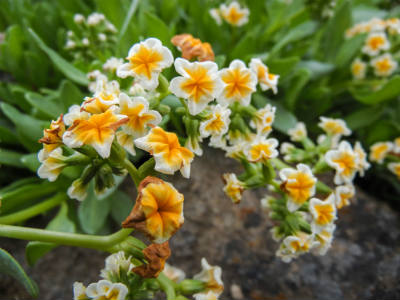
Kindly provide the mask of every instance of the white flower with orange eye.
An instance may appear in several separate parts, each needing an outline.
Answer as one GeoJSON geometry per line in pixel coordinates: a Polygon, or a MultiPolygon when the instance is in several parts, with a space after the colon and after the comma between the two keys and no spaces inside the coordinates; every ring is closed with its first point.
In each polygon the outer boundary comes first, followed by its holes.
{"type": "Polygon", "coordinates": [[[318,233],[324,228],[332,224],[337,217],[336,212],[335,196],[332,192],[328,197],[328,198],[324,200],[320,200],[316,198],[312,198],[309,203],[309,210],[313,218],[312,223],[312,231],[318,233]]]}
{"type": "Polygon", "coordinates": [[[263,136],[257,136],[244,150],[246,156],[250,162],[258,162],[260,161],[264,163],[270,159],[278,156],[279,154],[278,150],[275,149],[278,145],[278,140],[274,138],[267,138],[263,136]]]}
{"type": "Polygon", "coordinates": [[[387,50],[390,48],[390,44],[384,32],[372,32],[367,38],[364,47],[362,48],[362,52],[367,54],[370,56],[375,56],[380,53],[379,52],[383,50],[387,50]]]}
{"type": "Polygon", "coordinates": [[[338,149],[330,150],[325,154],[325,160],[329,166],[336,170],[335,178],[334,179],[334,183],[338,185],[345,183],[351,183],[355,176],[359,166],[359,157],[357,153],[353,150],[351,145],[346,141],[342,141],[339,145],[338,149]]]}
{"type": "Polygon", "coordinates": [[[173,62],[173,57],[171,51],[166,47],[162,45],[161,41],[155,38],[149,38],[144,41],[133,45],[130,49],[126,59],[130,62],[123,64],[117,69],[117,76],[123,78],[130,76],[135,77],[136,81],[140,83],[146,90],[154,90],[158,85],[158,79],[159,75],[163,69],[171,66],[173,62]]]}
{"type": "Polygon", "coordinates": [[[302,254],[309,252],[317,244],[314,240],[313,234],[312,236],[303,232],[297,232],[295,235],[287,236],[283,241],[280,248],[277,253],[278,256],[282,258],[284,262],[290,262],[292,258],[295,258],[302,254]]]}
{"type": "Polygon", "coordinates": [[[397,177],[400,181],[400,162],[392,162],[387,165],[387,166],[390,171],[397,176],[397,177]]]}
{"type": "Polygon", "coordinates": [[[244,8],[240,7],[239,3],[236,1],[232,1],[227,7],[225,4],[221,4],[220,7],[220,13],[223,19],[228,23],[233,26],[241,26],[247,23],[248,23],[249,11],[249,9],[245,7],[244,8]]]}
{"type": "Polygon", "coordinates": [[[306,138],[307,138],[307,130],[304,123],[302,122],[297,122],[294,128],[289,129],[288,131],[291,141],[295,142],[299,142],[306,138]]]}
{"type": "Polygon", "coordinates": [[[125,131],[120,130],[116,132],[116,134],[117,142],[129,153],[133,156],[137,155],[136,154],[135,146],[134,142],[135,138],[131,135],[125,132],[125,131]]]}
{"type": "Polygon", "coordinates": [[[358,79],[364,79],[366,75],[367,68],[367,64],[360,59],[358,58],[354,60],[351,65],[351,72],[353,76],[353,78],[358,79]]]}
{"type": "Polygon", "coordinates": [[[83,110],[89,113],[96,114],[103,113],[120,102],[118,98],[120,93],[119,83],[115,80],[110,82],[99,78],[96,82],[96,89],[93,97],[86,97],[84,102],[82,104],[82,110],[83,110]]]}
{"type": "Polygon", "coordinates": [[[231,199],[233,203],[239,203],[241,200],[244,189],[244,183],[238,180],[235,174],[233,173],[226,173],[222,175],[222,178],[225,184],[223,190],[227,196],[231,199]]]}
{"type": "Polygon", "coordinates": [[[193,279],[195,280],[199,280],[205,283],[205,292],[202,293],[205,293],[211,291],[219,296],[223,291],[224,289],[224,285],[221,279],[222,271],[220,267],[218,266],[213,266],[209,265],[206,259],[202,257],[201,263],[202,267],[202,271],[194,276],[193,279]]]}
{"type": "Polygon", "coordinates": [[[221,25],[222,23],[221,13],[219,9],[215,8],[209,10],[210,15],[215,21],[218,25],[221,25]]]}
{"type": "Polygon", "coordinates": [[[367,159],[367,154],[362,147],[361,143],[357,141],[355,144],[354,149],[354,150],[358,156],[358,171],[360,175],[360,176],[364,176],[365,171],[369,169],[371,165],[370,164],[367,159]]]}
{"type": "Polygon", "coordinates": [[[333,238],[333,234],[335,230],[336,226],[336,225],[332,224],[323,228],[319,233],[315,234],[315,241],[319,244],[314,246],[316,247],[313,247],[313,251],[314,251],[319,255],[325,255],[331,246],[333,238]]]}
{"type": "Polygon", "coordinates": [[[288,154],[293,150],[296,148],[293,144],[286,142],[285,142],[281,144],[280,151],[281,154],[288,154]]]}
{"type": "Polygon", "coordinates": [[[184,271],[183,270],[176,267],[172,266],[167,263],[166,262],[164,268],[163,272],[169,279],[177,283],[178,283],[185,279],[186,275],[184,271]]]}
{"type": "Polygon", "coordinates": [[[385,77],[387,77],[393,74],[396,70],[398,66],[398,62],[394,60],[391,54],[387,53],[373,59],[370,63],[374,69],[374,72],[376,76],[385,77]]]}
{"type": "Polygon", "coordinates": [[[65,161],[67,157],[63,156],[62,150],[63,149],[59,147],[52,151],[46,159],[42,161],[40,166],[37,171],[37,173],[40,178],[47,179],[52,182],[56,180],[61,172],[66,166],[67,165],[65,161]]]}
{"type": "Polygon", "coordinates": [[[86,145],[92,146],[98,153],[101,157],[105,158],[109,157],[110,153],[111,145],[114,139],[115,132],[120,126],[128,121],[127,117],[119,114],[115,114],[113,109],[110,109],[103,113],[93,115],[87,119],[76,119],[73,124],[63,135],[63,141],[69,148],[77,148],[86,145]]]}
{"type": "Polygon", "coordinates": [[[263,92],[264,91],[271,89],[275,95],[278,92],[277,88],[279,78],[279,75],[274,74],[270,73],[268,67],[258,58],[253,58],[250,62],[249,66],[252,71],[257,75],[258,82],[263,92]]]}
{"type": "Polygon", "coordinates": [[[237,102],[244,106],[248,106],[250,103],[252,93],[256,91],[257,78],[253,72],[249,69],[246,66],[241,60],[236,59],[230,63],[229,68],[225,68],[219,71],[220,77],[224,84],[224,88],[217,98],[218,102],[223,105],[230,105],[237,102]]]}
{"type": "Polygon", "coordinates": [[[344,120],[340,119],[336,119],[324,117],[320,117],[320,121],[317,125],[324,130],[328,135],[332,137],[332,146],[338,145],[337,144],[342,136],[349,136],[351,133],[351,131],[347,126],[344,120]]]}
{"type": "Polygon", "coordinates": [[[228,108],[219,104],[210,106],[211,111],[209,115],[206,120],[201,122],[199,130],[200,134],[203,138],[210,136],[222,136],[228,131],[230,122],[230,118],[231,110],[228,108]]]}
{"type": "Polygon", "coordinates": [[[88,119],[90,116],[91,115],[87,112],[81,109],[82,108],[78,105],[73,105],[69,107],[68,113],[63,116],[63,120],[65,124],[65,125],[69,126],[72,125],[75,120],[82,119],[88,119]]]}
{"type": "Polygon", "coordinates": [[[114,57],[110,57],[103,65],[103,70],[106,71],[110,72],[115,73],[118,68],[123,64],[123,59],[114,57]]]}
{"type": "Polygon", "coordinates": [[[400,137],[398,137],[394,140],[393,145],[393,152],[397,154],[400,153],[400,137]]]}
{"type": "Polygon", "coordinates": [[[176,77],[171,80],[169,90],[178,97],[183,98],[188,100],[188,106],[190,114],[195,115],[199,113],[205,109],[208,103],[215,99],[218,95],[223,87],[223,84],[219,77],[217,64],[211,61],[197,62],[190,62],[182,58],[176,58],[174,65],[176,70],[181,76],[176,77]]]}
{"type": "Polygon", "coordinates": [[[342,207],[350,205],[350,200],[355,194],[355,189],[353,185],[352,184],[349,184],[345,185],[337,186],[335,190],[336,202],[335,200],[337,209],[341,209],[342,207]]]}
{"type": "Polygon", "coordinates": [[[293,212],[303,205],[307,200],[315,194],[317,180],[312,173],[311,169],[307,165],[303,164],[298,164],[297,169],[289,168],[285,168],[281,170],[279,174],[281,179],[283,182],[283,189],[288,195],[287,207],[289,211],[293,212]]]}
{"type": "Polygon", "coordinates": [[[154,156],[155,162],[155,170],[165,174],[172,174],[179,169],[181,173],[185,178],[190,178],[190,165],[195,155],[188,149],[180,145],[177,135],[174,133],[165,131],[159,127],[153,127],[146,136],[135,140],[135,144],[137,147],[150,153],[154,156]]]}
{"type": "Polygon", "coordinates": [[[88,298],[88,296],[86,294],[86,287],[80,282],[74,282],[73,287],[73,292],[74,300],[87,300],[88,298]]]}
{"type": "Polygon", "coordinates": [[[103,278],[107,280],[114,280],[124,276],[125,275],[129,272],[132,271],[130,270],[136,266],[131,262],[131,256],[126,257],[124,251],[119,251],[108,256],[105,261],[105,268],[101,270],[100,275],[103,278]]]}
{"type": "Polygon", "coordinates": [[[146,135],[150,127],[153,127],[157,125],[161,122],[162,118],[158,112],[153,110],[149,110],[149,104],[147,100],[143,97],[134,97],[132,98],[125,94],[121,92],[119,99],[119,113],[128,117],[128,121],[122,126],[122,130],[136,138],[146,135]]]}
{"type": "Polygon", "coordinates": [[[107,280],[101,280],[96,283],[91,283],[86,289],[86,294],[90,299],[107,300],[125,300],[127,295],[129,291],[127,287],[123,284],[118,282],[119,283],[113,283],[107,280]]]}
{"type": "Polygon", "coordinates": [[[275,117],[276,107],[272,106],[268,104],[263,108],[259,109],[255,114],[250,122],[250,126],[256,129],[257,130],[257,134],[260,134],[266,136],[272,131],[272,124],[274,121],[275,117]]]}
{"type": "Polygon", "coordinates": [[[377,164],[382,164],[388,153],[392,151],[394,147],[392,142],[380,142],[373,144],[370,148],[370,153],[369,157],[370,161],[375,162],[379,163],[377,164]]]}
{"type": "Polygon", "coordinates": [[[193,295],[194,299],[195,300],[217,300],[219,299],[219,295],[210,290],[207,292],[201,293],[197,293],[193,295]]]}
{"type": "Polygon", "coordinates": [[[386,19],[386,26],[389,33],[394,35],[396,34],[400,34],[400,19],[396,18],[386,19]]]}

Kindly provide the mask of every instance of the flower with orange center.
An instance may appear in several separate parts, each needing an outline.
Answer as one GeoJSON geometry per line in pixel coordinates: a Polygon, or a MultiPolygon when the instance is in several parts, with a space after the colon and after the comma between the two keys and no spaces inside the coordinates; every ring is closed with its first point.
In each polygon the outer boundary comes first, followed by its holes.
{"type": "Polygon", "coordinates": [[[393,74],[396,70],[398,66],[398,62],[394,60],[391,54],[387,53],[373,59],[370,63],[374,69],[374,72],[376,76],[385,77],[387,77],[393,74]]]}
{"type": "Polygon", "coordinates": [[[311,170],[308,165],[302,164],[298,164],[297,169],[289,168],[285,168],[281,170],[279,174],[282,181],[283,181],[282,186],[283,190],[288,194],[288,198],[287,205],[288,210],[292,212],[296,210],[301,206],[311,197],[315,194],[316,185],[317,179],[313,175],[311,170]]]}
{"type": "Polygon", "coordinates": [[[400,162],[391,162],[393,163],[389,163],[387,166],[390,171],[397,176],[397,177],[400,181],[400,162]]]}
{"type": "Polygon", "coordinates": [[[370,56],[376,56],[382,50],[387,50],[390,48],[390,44],[384,32],[372,32],[367,38],[364,47],[362,48],[362,52],[367,54],[370,56]]]}
{"type": "Polygon", "coordinates": [[[147,176],[140,184],[138,188],[138,195],[135,205],[130,214],[121,225],[126,228],[135,228],[145,233],[153,242],[161,244],[168,240],[182,225],[184,221],[183,208],[184,196],[180,193],[169,183],[155,177],[147,176]]]}
{"type": "Polygon", "coordinates": [[[129,62],[118,67],[117,72],[117,76],[124,78],[131,76],[135,77],[136,81],[142,85],[146,90],[154,90],[158,85],[158,77],[162,70],[172,65],[173,61],[173,57],[171,51],[166,47],[162,45],[161,41],[155,38],[149,38],[144,41],[133,45],[129,51],[127,59],[129,62]]]}
{"type": "MultiPolygon", "coordinates": [[[[206,259],[202,257],[201,263],[202,267],[202,271],[194,276],[193,279],[202,281],[205,285],[205,290],[200,294],[206,294],[210,291],[214,293],[214,294],[218,296],[222,293],[224,289],[224,285],[221,279],[222,271],[220,267],[218,266],[213,266],[209,265],[206,259]]],[[[200,299],[196,297],[195,295],[195,299],[200,299]]]]}
{"type": "Polygon", "coordinates": [[[113,109],[110,109],[103,113],[93,115],[86,119],[76,119],[70,128],[63,134],[63,141],[69,148],[77,148],[86,145],[92,146],[98,153],[101,157],[105,158],[109,157],[110,153],[111,145],[114,139],[115,133],[118,127],[129,121],[125,115],[115,114],[113,109]]]}
{"type": "Polygon", "coordinates": [[[350,205],[350,201],[349,201],[355,194],[355,189],[353,185],[352,184],[349,184],[345,185],[337,186],[335,190],[336,200],[336,205],[337,209],[341,209],[342,207],[350,205]]]}
{"type": "Polygon", "coordinates": [[[183,177],[190,178],[190,165],[195,155],[188,149],[180,145],[177,135],[174,133],[165,131],[159,127],[153,127],[146,136],[135,140],[135,144],[137,147],[150,153],[154,156],[155,162],[155,170],[165,174],[172,174],[179,169],[183,177]]]}
{"type": "Polygon", "coordinates": [[[351,65],[351,72],[353,76],[353,78],[358,79],[364,79],[366,75],[367,68],[367,64],[360,59],[358,58],[356,59],[355,59],[351,65]]]}
{"type": "Polygon", "coordinates": [[[219,10],[221,17],[228,23],[233,26],[241,26],[247,23],[248,21],[249,13],[250,13],[248,8],[244,7],[244,8],[240,7],[239,3],[236,1],[232,1],[228,6],[224,4],[221,4],[219,10]]]}
{"type": "Polygon", "coordinates": [[[228,197],[234,202],[232,203],[239,203],[241,200],[244,189],[244,183],[238,180],[235,174],[233,173],[227,173],[222,175],[222,178],[225,184],[223,190],[228,197]]]}
{"type": "Polygon", "coordinates": [[[300,255],[308,252],[319,243],[314,242],[314,238],[313,235],[310,235],[303,232],[298,232],[294,235],[291,235],[286,237],[283,241],[278,251],[277,252],[277,256],[282,258],[283,261],[288,263],[294,258],[298,257],[300,255]]]}
{"type": "Polygon", "coordinates": [[[400,137],[397,137],[394,141],[393,146],[394,148],[393,149],[394,153],[399,154],[400,152],[400,137]]]}
{"type": "Polygon", "coordinates": [[[370,148],[370,153],[369,157],[370,161],[376,162],[380,164],[382,164],[388,153],[392,151],[393,149],[393,143],[391,142],[380,142],[373,144],[370,148]]]}
{"type": "Polygon", "coordinates": [[[215,99],[218,95],[223,85],[218,75],[218,67],[215,63],[210,61],[202,62],[193,62],[193,63],[181,58],[177,58],[174,63],[176,71],[181,75],[172,79],[170,83],[170,91],[178,97],[183,98],[188,100],[188,107],[190,114],[195,115],[204,110],[208,103],[215,99]]]}
{"type": "Polygon", "coordinates": [[[103,113],[113,106],[119,104],[118,98],[120,93],[119,84],[117,81],[108,82],[104,79],[98,79],[96,82],[96,89],[93,97],[86,97],[82,105],[82,109],[80,110],[93,114],[103,113]]]}
{"type": "Polygon", "coordinates": [[[149,110],[149,105],[147,100],[143,97],[138,96],[132,98],[122,92],[119,98],[119,113],[128,117],[128,121],[122,126],[122,130],[131,135],[135,138],[141,137],[148,133],[149,127],[153,127],[157,125],[161,122],[162,117],[158,112],[153,110],[149,110]]]}
{"type": "Polygon", "coordinates": [[[358,140],[355,144],[354,149],[355,152],[358,156],[358,171],[360,175],[360,176],[364,176],[365,171],[369,169],[371,165],[370,164],[367,159],[367,155],[360,142],[358,140]]]}
{"type": "Polygon", "coordinates": [[[189,60],[197,57],[199,61],[214,61],[214,53],[209,43],[204,43],[199,39],[195,38],[190,34],[182,34],[174,36],[171,40],[171,43],[177,47],[182,53],[182,58],[189,60]]]}
{"type": "Polygon", "coordinates": [[[279,152],[275,149],[278,145],[278,141],[274,138],[267,138],[263,136],[256,136],[254,140],[248,145],[244,151],[246,156],[250,162],[265,162],[272,158],[278,157],[279,152]]]}
{"type": "Polygon", "coordinates": [[[319,233],[315,234],[315,239],[318,244],[313,249],[313,251],[320,255],[325,255],[331,246],[333,238],[333,234],[335,230],[336,226],[336,225],[332,224],[323,228],[319,233]]]}
{"type": "Polygon", "coordinates": [[[388,19],[384,22],[386,22],[386,26],[389,33],[390,34],[397,35],[395,34],[400,34],[400,19],[396,18],[390,18],[392,19],[388,19]]]}
{"type": "Polygon", "coordinates": [[[229,68],[222,69],[219,73],[222,80],[224,84],[224,88],[217,98],[218,102],[223,105],[229,105],[238,102],[242,105],[246,106],[250,104],[251,97],[252,93],[256,91],[257,78],[254,73],[249,70],[241,60],[236,59],[230,63],[229,68]]]}
{"type": "Polygon", "coordinates": [[[321,116],[318,125],[321,128],[327,133],[327,135],[331,137],[332,139],[331,146],[332,144],[332,147],[338,146],[337,145],[342,136],[348,136],[352,133],[351,131],[347,126],[347,125],[344,120],[340,119],[337,119],[329,118],[321,116]]]}
{"type": "Polygon", "coordinates": [[[309,205],[309,210],[313,218],[312,225],[312,231],[318,233],[322,231],[322,229],[332,224],[336,218],[336,213],[335,196],[332,192],[325,201],[320,200],[316,198],[311,198],[309,205]]]}
{"type": "Polygon", "coordinates": [[[51,152],[63,144],[62,137],[65,131],[65,125],[63,121],[63,115],[60,115],[56,121],[52,121],[49,129],[43,129],[43,137],[38,142],[43,144],[43,149],[39,150],[38,157],[39,161],[41,162],[48,158],[51,152]]]}
{"type": "Polygon", "coordinates": [[[270,73],[268,67],[258,58],[253,58],[250,62],[249,66],[252,71],[257,75],[258,82],[262,90],[265,91],[271,89],[275,95],[278,91],[277,87],[279,78],[279,75],[274,74],[270,73]]]}
{"type": "Polygon", "coordinates": [[[231,113],[230,109],[220,105],[221,104],[210,106],[211,112],[209,116],[208,116],[206,120],[201,122],[199,130],[200,134],[203,138],[210,136],[221,136],[225,134],[229,129],[230,119],[229,117],[231,113]]]}
{"type": "Polygon", "coordinates": [[[256,129],[258,134],[266,136],[272,131],[272,124],[274,121],[275,117],[276,107],[274,107],[269,104],[268,104],[263,108],[259,109],[255,114],[250,122],[250,126],[256,129]]]}
{"type": "Polygon", "coordinates": [[[330,150],[325,154],[325,159],[327,164],[331,167],[336,170],[334,181],[337,185],[345,183],[351,184],[358,170],[359,162],[359,157],[357,153],[353,150],[351,145],[346,141],[342,141],[339,145],[338,149],[330,150]]]}
{"type": "Polygon", "coordinates": [[[302,141],[303,139],[307,138],[307,131],[304,123],[302,122],[297,122],[294,128],[289,129],[288,131],[291,141],[298,142],[302,141]]]}
{"type": "Polygon", "coordinates": [[[64,115],[63,120],[65,124],[65,125],[69,126],[72,125],[75,120],[84,119],[88,119],[90,116],[90,114],[82,109],[81,106],[77,105],[73,105],[69,107],[68,112],[68,113],[64,115]]]}

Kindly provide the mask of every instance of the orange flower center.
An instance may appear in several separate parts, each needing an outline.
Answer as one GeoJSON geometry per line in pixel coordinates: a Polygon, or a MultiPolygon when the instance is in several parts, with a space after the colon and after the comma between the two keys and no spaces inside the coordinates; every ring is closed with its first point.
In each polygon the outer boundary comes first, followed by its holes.
{"type": "Polygon", "coordinates": [[[191,69],[185,69],[190,78],[188,78],[184,81],[183,81],[181,85],[181,89],[185,91],[189,96],[191,98],[196,102],[197,102],[205,95],[209,94],[214,88],[214,81],[210,77],[208,73],[208,69],[201,66],[197,66],[191,69]]]}
{"type": "Polygon", "coordinates": [[[132,65],[132,68],[135,73],[139,75],[143,75],[150,79],[153,71],[157,69],[159,64],[163,59],[162,55],[158,52],[143,45],[140,45],[138,52],[131,57],[127,57],[132,65]]]}
{"type": "Polygon", "coordinates": [[[238,69],[232,69],[234,70],[229,70],[223,75],[221,79],[225,82],[226,86],[225,89],[227,98],[238,97],[244,97],[249,94],[252,90],[249,85],[250,83],[250,72],[246,71],[242,72],[238,69]]]}
{"type": "Polygon", "coordinates": [[[315,205],[314,207],[317,213],[316,221],[318,224],[323,226],[328,224],[333,220],[334,216],[334,209],[332,205],[328,203],[329,204],[323,204],[315,205]]]}
{"type": "Polygon", "coordinates": [[[303,204],[309,198],[311,194],[311,190],[315,184],[315,180],[309,175],[304,173],[296,173],[289,176],[288,179],[295,179],[295,181],[291,182],[292,181],[288,181],[284,184],[286,189],[289,193],[294,202],[298,204],[303,204]]]}
{"type": "Polygon", "coordinates": [[[342,174],[346,176],[350,175],[357,166],[356,167],[355,157],[356,159],[355,155],[345,152],[346,153],[342,153],[340,157],[337,159],[332,161],[337,164],[338,164],[341,170],[342,174]]]}

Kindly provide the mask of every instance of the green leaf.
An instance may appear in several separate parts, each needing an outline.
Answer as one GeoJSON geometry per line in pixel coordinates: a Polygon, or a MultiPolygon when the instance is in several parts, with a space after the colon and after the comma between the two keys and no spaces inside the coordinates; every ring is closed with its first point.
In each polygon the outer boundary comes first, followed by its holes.
{"type": "Polygon", "coordinates": [[[89,82],[87,78],[85,73],[76,68],[62,57],[55,51],[46,45],[40,37],[30,28],[28,28],[28,31],[34,40],[37,44],[49,57],[57,68],[68,78],[78,84],[82,85],[87,86],[89,82]]]}
{"type": "Polygon", "coordinates": [[[391,140],[397,136],[398,136],[399,132],[393,125],[391,121],[385,120],[378,120],[377,122],[373,123],[369,127],[368,133],[366,141],[367,145],[371,145],[374,143],[381,141],[391,140]]]}
{"type": "Polygon", "coordinates": [[[312,73],[310,70],[302,68],[297,70],[291,81],[290,87],[287,91],[285,97],[285,104],[287,108],[291,111],[295,109],[297,101],[303,88],[311,78],[312,73]]]}
{"type": "Polygon", "coordinates": [[[0,164],[8,165],[11,166],[19,168],[23,168],[25,167],[23,163],[21,161],[22,155],[24,154],[13,151],[5,149],[0,148],[0,164]]]}
{"type": "Polygon", "coordinates": [[[61,105],[61,102],[60,105],[59,105],[53,101],[49,100],[49,98],[33,92],[29,92],[25,94],[25,96],[26,100],[34,107],[39,111],[45,115],[50,118],[56,119],[58,116],[64,112],[64,110],[61,105]]]}
{"type": "Polygon", "coordinates": [[[40,163],[37,157],[37,153],[33,153],[29,154],[22,156],[20,160],[21,160],[22,164],[27,167],[27,168],[33,172],[36,172],[40,165],[40,163]]]}
{"type": "Polygon", "coordinates": [[[1,126],[0,124],[0,143],[3,144],[14,145],[18,145],[19,143],[17,138],[16,137],[14,132],[10,129],[5,126],[1,126]]]}
{"type": "Polygon", "coordinates": [[[25,288],[32,297],[37,297],[38,293],[38,288],[35,282],[31,279],[28,276],[18,262],[5,250],[0,248],[0,273],[5,274],[11,276],[20,282],[25,288]]]}
{"type": "Polygon", "coordinates": [[[364,127],[368,126],[372,123],[378,120],[381,116],[383,111],[383,107],[381,106],[371,106],[373,107],[368,107],[360,109],[353,113],[345,117],[344,119],[349,128],[353,130],[357,130],[364,127]]]}
{"type": "Polygon", "coordinates": [[[118,190],[109,198],[109,201],[111,201],[111,215],[115,221],[119,224],[121,224],[126,218],[129,214],[133,207],[134,203],[134,202],[130,196],[123,192],[118,190]]]}
{"type": "Polygon", "coordinates": [[[290,57],[279,59],[275,59],[267,60],[267,65],[269,69],[270,69],[272,73],[280,75],[280,80],[291,73],[294,68],[298,63],[300,60],[300,58],[296,56],[292,57],[290,57]]]}
{"type": "Polygon", "coordinates": [[[60,94],[59,99],[55,100],[58,101],[64,104],[64,111],[66,112],[70,106],[74,105],[75,104],[80,104],[83,100],[83,95],[79,88],[71,82],[67,80],[63,80],[61,84],[60,89],[60,94]]]}
{"type": "Polygon", "coordinates": [[[350,87],[349,89],[353,96],[359,101],[366,104],[377,104],[389,100],[396,98],[400,95],[400,74],[393,77],[384,85],[378,91],[374,92],[368,91],[364,91],[356,87],[350,87]]]}
{"type": "Polygon", "coordinates": [[[253,96],[253,100],[258,108],[264,107],[267,104],[271,104],[271,105],[276,107],[276,115],[275,120],[272,126],[279,131],[285,133],[287,133],[287,131],[295,126],[297,122],[297,118],[290,112],[284,108],[281,104],[275,101],[270,100],[263,96],[259,94],[256,94],[253,96]]]}
{"type": "Polygon", "coordinates": [[[311,71],[311,79],[316,79],[326,75],[333,71],[335,67],[333,64],[326,63],[312,60],[308,61],[301,61],[298,66],[299,68],[303,68],[308,70],[311,71]]]}
{"type": "MultiPolygon", "coordinates": [[[[70,218],[68,214],[69,212],[69,208],[67,202],[62,202],[61,206],[57,214],[47,226],[46,229],[49,230],[56,231],[73,233],[77,231],[76,225],[70,218]]],[[[27,244],[25,253],[29,265],[34,265],[40,258],[53,249],[58,246],[58,244],[33,241],[27,244]]]]}
{"type": "Polygon", "coordinates": [[[122,26],[119,32],[118,39],[118,43],[116,44],[120,45],[121,43],[121,41],[127,30],[129,25],[130,24],[135,12],[139,1],[137,0],[132,0],[128,11],[126,15],[122,26]]]}
{"type": "Polygon", "coordinates": [[[152,37],[150,36],[156,37],[161,40],[164,45],[171,45],[170,40],[171,39],[173,34],[168,26],[160,19],[155,15],[151,13],[147,12],[145,14],[145,23],[146,28],[147,36],[152,37]]]}
{"type": "Polygon", "coordinates": [[[362,35],[357,35],[352,38],[345,40],[341,46],[335,59],[335,63],[337,67],[337,68],[348,67],[351,61],[359,51],[364,42],[366,36],[362,35]]]}

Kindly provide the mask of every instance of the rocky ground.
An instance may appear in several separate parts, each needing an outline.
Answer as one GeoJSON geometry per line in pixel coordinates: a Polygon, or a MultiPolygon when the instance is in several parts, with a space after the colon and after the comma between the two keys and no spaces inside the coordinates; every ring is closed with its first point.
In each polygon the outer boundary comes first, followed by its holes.
{"type": "MultiPolygon", "coordinates": [[[[211,264],[220,265],[223,269],[223,278],[226,288],[221,299],[350,299],[400,299],[400,221],[399,212],[391,210],[385,203],[379,202],[359,190],[354,205],[340,211],[334,243],[330,251],[323,257],[308,255],[303,256],[289,264],[284,263],[274,255],[278,245],[272,240],[269,231],[271,224],[266,215],[261,211],[259,201],[265,191],[261,190],[245,192],[241,205],[235,206],[223,195],[220,175],[224,172],[237,170],[235,163],[227,159],[219,152],[207,150],[201,158],[197,158],[192,167],[192,175],[189,181],[177,176],[172,179],[173,183],[185,196],[185,225],[171,240],[172,256],[168,262],[185,270],[188,275],[192,275],[200,271],[200,259],[205,256],[211,264]]],[[[91,250],[60,247],[40,260],[38,264],[31,268],[24,266],[40,287],[41,293],[40,299],[46,300],[63,299],[72,299],[72,282],[77,281],[88,283],[97,280],[99,271],[103,266],[104,254],[91,250]]],[[[30,299],[23,289],[10,278],[0,277],[0,299],[30,299]]],[[[20,262],[24,262],[24,241],[1,239],[0,246],[12,253],[20,262]]]]}

